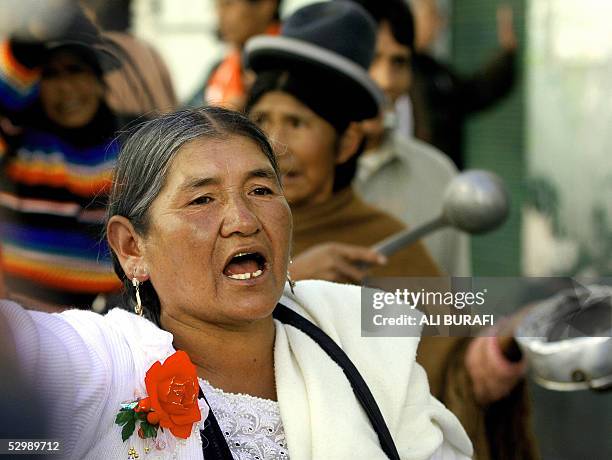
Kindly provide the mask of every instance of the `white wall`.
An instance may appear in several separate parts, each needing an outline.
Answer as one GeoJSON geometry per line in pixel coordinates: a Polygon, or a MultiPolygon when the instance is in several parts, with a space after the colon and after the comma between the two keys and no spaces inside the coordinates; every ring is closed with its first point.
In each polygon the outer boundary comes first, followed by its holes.
{"type": "Polygon", "coordinates": [[[526,223],[532,222],[534,226],[525,229],[524,240],[525,273],[533,275],[567,274],[602,275],[612,273],[612,163],[611,159],[612,149],[612,30],[609,19],[612,14],[612,2],[597,0],[535,0],[530,2],[528,26],[529,34],[527,61],[527,107],[528,145],[527,166],[530,177],[545,180],[559,201],[550,212],[559,222],[559,229],[553,234],[551,216],[535,216],[526,223]],[[548,257],[543,251],[547,248],[548,257]]]}

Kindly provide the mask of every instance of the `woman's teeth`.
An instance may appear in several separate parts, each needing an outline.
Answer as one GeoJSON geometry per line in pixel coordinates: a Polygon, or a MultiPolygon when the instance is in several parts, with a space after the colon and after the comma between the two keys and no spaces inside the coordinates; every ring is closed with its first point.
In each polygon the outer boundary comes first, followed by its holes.
{"type": "Polygon", "coordinates": [[[229,278],[240,280],[245,280],[258,277],[264,272],[260,269],[256,271],[251,273],[233,274],[228,276],[231,277],[229,278]]]}

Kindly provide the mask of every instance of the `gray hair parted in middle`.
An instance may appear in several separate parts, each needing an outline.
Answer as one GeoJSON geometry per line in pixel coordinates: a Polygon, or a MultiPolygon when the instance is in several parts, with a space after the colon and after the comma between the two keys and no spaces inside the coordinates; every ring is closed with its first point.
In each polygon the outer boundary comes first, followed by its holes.
{"type": "MultiPolygon", "coordinates": [[[[236,135],[245,137],[255,142],[270,162],[281,184],[280,173],[274,152],[265,135],[254,123],[240,113],[217,107],[205,107],[196,109],[187,109],[164,115],[145,122],[136,127],[123,146],[116,162],[106,215],[106,224],[112,216],[118,215],[129,219],[137,233],[146,235],[148,228],[148,211],[165,184],[172,161],[181,147],[190,142],[200,138],[221,139],[236,135]]],[[[159,326],[160,305],[158,297],[151,283],[147,280],[140,289],[145,315],[159,326]]],[[[134,301],[130,293],[131,281],[125,274],[114,252],[110,250],[115,272],[124,285],[124,307],[132,309],[134,301]]]]}

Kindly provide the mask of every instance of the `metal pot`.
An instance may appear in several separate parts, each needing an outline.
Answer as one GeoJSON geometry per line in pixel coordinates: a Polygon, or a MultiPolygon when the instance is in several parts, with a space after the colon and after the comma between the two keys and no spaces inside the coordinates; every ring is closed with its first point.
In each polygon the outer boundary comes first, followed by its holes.
{"type": "Polygon", "coordinates": [[[569,391],[585,389],[600,390],[612,390],[612,288],[608,286],[594,286],[578,286],[574,289],[562,292],[536,306],[526,316],[516,330],[515,338],[530,363],[535,380],[546,388],[562,391],[569,391]]]}

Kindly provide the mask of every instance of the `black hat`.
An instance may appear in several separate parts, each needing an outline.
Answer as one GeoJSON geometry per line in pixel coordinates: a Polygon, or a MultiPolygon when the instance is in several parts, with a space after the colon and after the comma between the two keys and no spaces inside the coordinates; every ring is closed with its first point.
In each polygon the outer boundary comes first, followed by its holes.
{"type": "Polygon", "coordinates": [[[354,121],[371,118],[377,115],[384,101],[384,95],[367,73],[374,54],[377,30],[375,22],[361,6],[347,1],[330,1],[311,4],[298,10],[285,20],[280,36],[260,36],[250,39],[245,46],[245,66],[253,70],[257,73],[269,70],[285,70],[309,79],[313,85],[324,85],[326,92],[333,94],[334,100],[344,108],[354,121]]]}
{"type": "Polygon", "coordinates": [[[49,52],[62,48],[71,48],[77,50],[81,56],[86,58],[92,65],[96,64],[101,74],[121,67],[121,62],[111,44],[104,40],[99,30],[86,16],[80,8],[76,8],[68,14],[70,14],[70,18],[60,32],[53,38],[42,43],[43,47],[49,52]]]}

